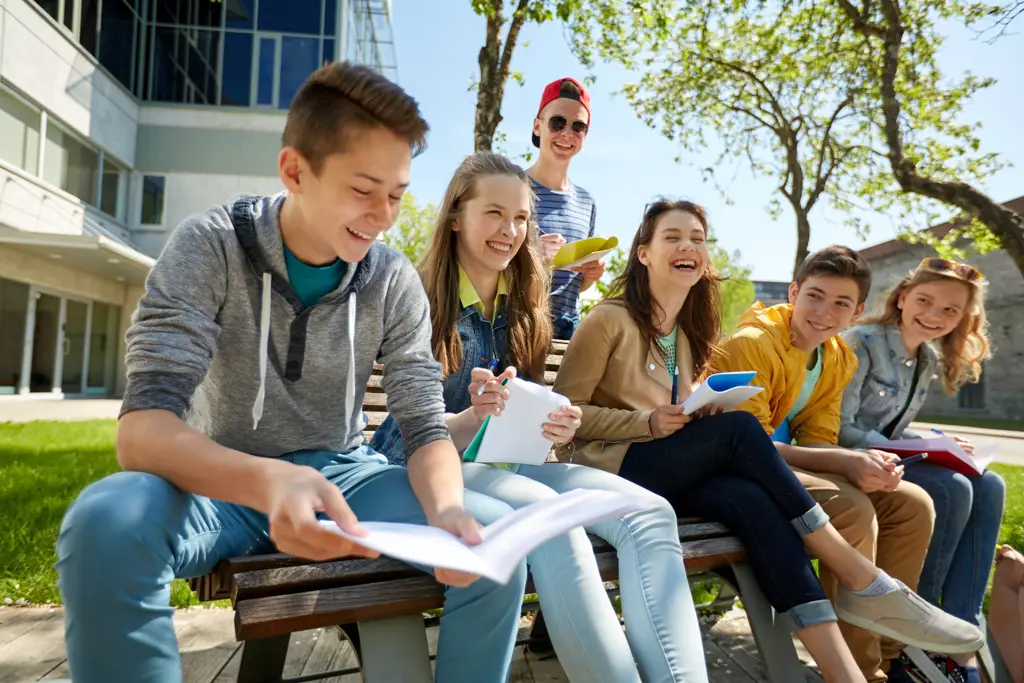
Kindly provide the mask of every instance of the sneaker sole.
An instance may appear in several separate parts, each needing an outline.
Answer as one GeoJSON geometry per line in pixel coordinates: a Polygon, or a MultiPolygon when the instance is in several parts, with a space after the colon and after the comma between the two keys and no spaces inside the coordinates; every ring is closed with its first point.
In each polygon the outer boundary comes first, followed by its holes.
{"type": "Polygon", "coordinates": [[[961,645],[946,643],[937,643],[914,638],[866,619],[854,615],[835,605],[834,609],[838,618],[852,625],[892,639],[898,642],[917,647],[924,650],[946,654],[963,654],[976,652],[981,649],[984,644],[984,638],[980,639],[969,645],[965,644],[961,645]]]}

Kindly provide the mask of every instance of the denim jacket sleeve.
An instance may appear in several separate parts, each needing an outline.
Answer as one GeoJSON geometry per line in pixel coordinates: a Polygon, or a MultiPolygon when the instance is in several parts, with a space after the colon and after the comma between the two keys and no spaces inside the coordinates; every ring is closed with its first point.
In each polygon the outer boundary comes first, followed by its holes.
{"type": "Polygon", "coordinates": [[[861,398],[867,376],[871,368],[871,358],[868,350],[857,330],[853,329],[843,335],[844,339],[854,352],[857,359],[857,366],[855,374],[843,392],[841,414],[841,422],[838,440],[839,445],[846,448],[869,448],[887,438],[876,430],[865,430],[858,426],[857,417],[861,407],[861,398]]]}

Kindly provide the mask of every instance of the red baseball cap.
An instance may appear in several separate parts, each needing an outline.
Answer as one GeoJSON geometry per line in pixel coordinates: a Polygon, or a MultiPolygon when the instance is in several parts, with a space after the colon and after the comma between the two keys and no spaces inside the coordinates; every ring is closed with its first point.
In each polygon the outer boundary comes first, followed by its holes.
{"type": "MultiPolygon", "coordinates": [[[[592,112],[590,106],[590,96],[589,92],[582,83],[575,79],[570,77],[558,79],[550,83],[544,88],[538,110],[537,117],[539,118],[541,111],[552,101],[562,98],[575,100],[580,102],[583,107],[587,110],[589,119],[592,119],[592,112]],[[562,92],[561,87],[564,82],[571,83],[578,87],[580,91],[578,95],[572,92],[562,92]]],[[[538,135],[532,135],[532,141],[534,146],[539,148],[540,142],[538,135]]]]}

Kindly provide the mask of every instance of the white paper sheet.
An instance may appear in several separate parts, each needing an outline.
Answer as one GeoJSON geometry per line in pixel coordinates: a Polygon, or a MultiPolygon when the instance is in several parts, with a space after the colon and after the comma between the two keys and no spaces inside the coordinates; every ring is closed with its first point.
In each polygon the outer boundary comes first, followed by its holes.
{"type": "Polygon", "coordinates": [[[734,409],[758,393],[764,391],[762,387],[749,385],[750,381],[756,376],[756,372],[735,372],[731,373],[719,373],[709,377],[688,397],[683,402],[684,414],[688,415],[708,405],[714,405],[727,410],[734,409]]]}
{"type": "Polygon", "coordinates": [[[475,455],[475,461],[485,463],[506,463],[539,464],[544,462],[553,444],[542,433],[543,424],[549,420],[549,415],[563,406],[571,405],[569,399],[537,384],[514,377],[505,384],[510,393],[501,415],[489,417],[484,434],[475,455]]]}
{"type": "Polygon", "coordinates": [[[424,525],[378,522],[360,522],[368,535],[361,538],[345,533],[332,521],[320,521],[323,527],[382,554],[413,564],[445,568],[472,573],[503,584],[508,581],[517,564],[539,545],[578,526],[585,526],[645,508],[649,503],[637,497],[615,492],[590,489],[575,489],[550,499],[523,507],[482,530],[483,543],[471,547],[447,531],[424,525]]]}

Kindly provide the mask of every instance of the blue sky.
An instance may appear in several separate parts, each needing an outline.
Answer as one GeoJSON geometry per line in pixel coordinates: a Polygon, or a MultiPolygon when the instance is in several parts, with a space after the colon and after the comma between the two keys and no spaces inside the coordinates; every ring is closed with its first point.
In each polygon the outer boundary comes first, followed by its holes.
{"type": "MultiPolygon", "coordinates": [[[[593,124],[585,147],[570,169],[571,180],[593,193],[598,205],[598,235],[616,236],[628,248],[645,204],[658,193],[689,198],[707,206],[718,243],[730,250],[740,250],[755,279],[784,280],[790,276],[796,243],[794,216],[788,211],[774,221],[765,209],[773,194],[773,183],[755,178],[742,166],[727,186],[734,203],[729,206],[715,187],[701,180],[698,169],[716,161],[714,152],[687,156],[679,165],[672,160],[679,154],[676,145],[642,123],[617,89],[636,78],[620,68],[598,64],[592,94],[593,124]]],[[[472,13],[469,0],[394,0],[393,21],[400,83],[418,99],[431,127],[428,150],[413,162],[411,191],[420,203],[439,202],[449,177],[465,155],[471,153],[476,97],[468,88],[478,74],[477,55],[484,40],[484,19],[472,13]]],[[[967,70],[999,81],[972,101],[965,119],[982,121],[982,150],[999,152],[1003,161],[1014,164],[988,179],[982,189],[1001,202],[1024,194],[1024,133],[1020,116],[1024,101],[1024,35],[1012,35],[990,46],[966,29],[953,27],[939,57],[947,75],[967,70]]],[[[510,81],[504,98],[502,131],[507,134],[506,150],[514,157],[530,149],[529,134],[543,85],[562,76],[584,77],[585,71],[567,47],[559,23],[525,27],[511,65],[525,74],[525,88],[510,81]]],[[[871,231],[864,241],[842,223],[842,214],[823,206],[812,212],[811,250],[836,242],[860,247],[894,238],[897,227],[887,217],[871,214],[871,231]]],[[[1024,19],[1012,28],[1024,34],[1024,19]]]]}

